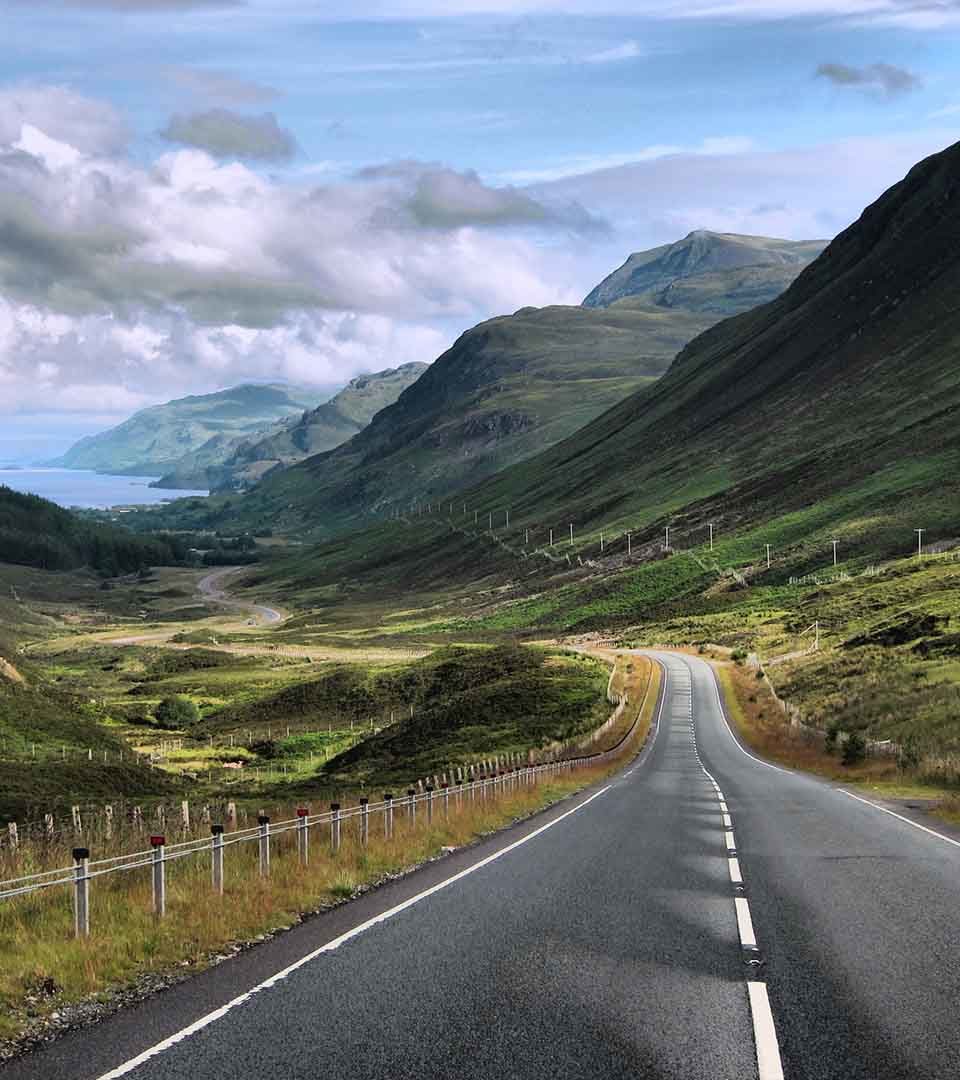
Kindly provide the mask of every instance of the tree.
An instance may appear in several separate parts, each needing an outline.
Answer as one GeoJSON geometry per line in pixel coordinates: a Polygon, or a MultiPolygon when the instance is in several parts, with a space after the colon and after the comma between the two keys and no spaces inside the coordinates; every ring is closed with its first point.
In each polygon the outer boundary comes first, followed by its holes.
{"type": "Polygon", "coordinates": [[[841,763],[845,766],[850,766],[855,765],[861,762],[865,759],[867,746],[865,737],[860,732],[854,731],[847,738],[844,743],[841,763]]]}
{"type": "Polygon", "coordinates": [[[154,713],[154,717],[158,726],[167,730],[171,730],[186,727],[196,722],[199,718],[199,710],[195,703],[189,698],[178,695],[171,695],[161,700],[154,713]]]}

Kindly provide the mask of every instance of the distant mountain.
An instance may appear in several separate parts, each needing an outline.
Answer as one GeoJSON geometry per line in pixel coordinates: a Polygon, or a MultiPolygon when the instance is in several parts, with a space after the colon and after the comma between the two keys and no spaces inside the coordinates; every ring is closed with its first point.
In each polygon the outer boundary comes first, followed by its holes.
{"type": "Polygon", "coordinates": [[[626,297],[640,297],[654,305],[725,316],[736,314],[772,300],[786,289],[805,266],[820,254],[827,241],[800,242],[697,230],[676,243],[633,254],[586,297],[584,306],[592,308],[606,307],[626,297]]]}
{"type": "MultiPolygon", "coordinates": [[[[660,262],[659,282],[681,282],[694,307],[658,302],[658,295],[628,296],[605,306],[529,308],[484,322],[468,331],[396,400],[374,417],[369,426],[333,450],[314,455],[293,466],[271,472],[242,501],[232,500],[222,524],[334,533],[355,527],[368,515],[445,499],[513,464],[537,456],[631,394],[659,378],[682,347],[719,320],[718,305],[744,311],[754,302],[741,271],[725,280],[735,294],[728,298],[714,292],[721,286],[716,267],[735,258],[725,254],[728,238],[712,237],[702,243],[679,243],[677,250],[696,247],[700,255],[660,262]],[[698,284],[704,293],[714,293],[712,304],[696,296],[698,284]]],[[[805,249],[811,246],[756,238],[736,238],[736,248],[805,249]]],[[[800,271],[804,262],[799,257],[777,269],[785,281],[800,271]]]]}
{"type": "Polygon", "coordinates": [[[642,524],[649,521],[654,538],[667,520],[679,546],[703,542],[705,521],[716,521],[727,532],[766,520],[764,539],[814,550],[820,563],[830,538],[842,534],[845,557],[909,552],[915,527],[928,529],[928,536],[956,537],[960,502],[960,220],[960,143],[922,162],[870,207],[775,301],[717,325],[689,344],[658,383],[631,396],[545,454],[504,473],[468,497],[477,506],[510,505],[514,521],[575,520],[586,530],[595,522],[613,530],[624,522],[642,542],[642,524]]]}
{"type": "Polygon", "coordinates": [[[204,480],[203,486],[219,491],[241,489],[253,485],[272,469],[294,463],[314,454],[333,449],[366,427],[380,410],[396,401],[400,394],[427,370],[427,363],[411,362],[396,368],[356,377],[329,401],[293,420],[284,420],[263,436],[235,440],[227,453],[214,460],[204,460],[204,448],[181,461],[175,473],[163,478],[157,486],[192,487],[198,479],[204,480]]]}
{"type": "Polygon", "coordinates": [[[315,389],[274,384],[259,385],[246,384],[211,394],[186,397],[140,411],[115,428],[80,440],[63,455],[45,464],[52,466],[131,475],[160,475],[174,468],[184,455],[195,452],[214,439],[221,448],[234,438],[259,432],[284,419],[296,417],[320,404],[329,395],[315,389]]]}

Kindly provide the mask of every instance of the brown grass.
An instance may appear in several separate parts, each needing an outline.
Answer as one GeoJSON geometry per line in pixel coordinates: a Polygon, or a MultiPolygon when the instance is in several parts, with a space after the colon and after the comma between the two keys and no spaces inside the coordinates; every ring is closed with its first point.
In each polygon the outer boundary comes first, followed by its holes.
{"type": "Polygon", "coordinates": [[[757,679],[754,669],[727,662],[714,662],[722,686],[727,711],[739,734],[749,747],[765,758],[792,769],[802,769],[835,781],[874,784],[897,781],[900,776],[896,760],[888,757],[868,757],[863,763],[853,766],[842,766],[839,753],[827,753],[822,735],[808,729],[790,724],[763,680],[757,679]]]}

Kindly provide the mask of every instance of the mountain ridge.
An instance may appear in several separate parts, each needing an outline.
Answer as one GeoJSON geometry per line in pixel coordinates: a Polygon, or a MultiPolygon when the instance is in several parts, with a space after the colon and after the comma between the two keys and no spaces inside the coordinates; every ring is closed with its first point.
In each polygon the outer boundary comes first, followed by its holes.
{"type": "Polygon", "coordinates": [[[185,454],[195,452],[212,438],[250,433],[316,406],[330,395],[321,390],[275,383],[243,383],[211,394],[187,396],[141,410],[113,428],[81,439],[64,454],[43,464],[51,466],[136,475],[153,475],[169,471],[185,454]]]}
{"type": "MultiPolygon", "coordinates": [[[[722,318],[706,301],[696,301],[693,309],[661,303],[644,296],[625,296],[605,306],[523,308],[511,315],[494,317],[465,332],[395,404],[382,411],[364,431],[334,450],[268,476],[239,510],[240,519],[248,523],[269,521],[286,529],[322,522],[323,531],[339,531],[359,525],[367,514],[448,497],[558,442],[632,392],[660,377],[685,344],[722,318]]],[[[811,246],[753,237],[760,249],[771,244],[791,251],[788,276],[796,274],[811,246]]],[[[711,238],[705,247],[714,252],[707,292],[732,285],[734,279],[714,272],[716,242],[711,238]]],[[[726,302],[736,310],[752,305],[754,297],[744,290],[726,302]]],[[[776,290],[782,280],[780,257],[769,257],[778,269],[776,290]]],[[[703,282],[703,277],[691,272],[685,284],[703,282]]]]}
{"type": "Polygon", "coordinates": [[[423,374],[429,365],[417,361],[354,377],[330,399],[299,415],[280,420],[268,429],[234,438],[222,447],[215,439],[179,461],[176,468],[163,476],[154,486],[187,488],[201,486],[216,491],[231,491],[253,486],[272,470],[290,465],[310,455],[332,449],[363,429],[381,409],[392,403],[403,390],[423,374]]]}

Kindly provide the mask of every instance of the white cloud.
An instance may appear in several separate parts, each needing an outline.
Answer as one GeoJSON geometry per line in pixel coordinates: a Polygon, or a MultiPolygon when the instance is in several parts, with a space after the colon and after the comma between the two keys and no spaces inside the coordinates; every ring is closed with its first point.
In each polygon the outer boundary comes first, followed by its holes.
{"type": "Polygon", "coordinates": [[[942,130],[909,136],[848,138],[825,144],[772,152],[753,150],[708,155],[676,154],[536,185],[532,190],[541,197],[575,198],[620,224],[634,250],[673,240],[696,228],[801,239],[829,238],[858,217],[864,207],[907,173],[916,162],[954,142],[957,133],[942,130]]]}
{"type": "Polygon", "coordinates": [[[588,55],[585,59],[587,63],[604,63],[617,62],[637,58],[644,55],[638,42],[632,40],[614,47],[588,55]]]}
{"type": "Polygon", "coordinates": [[[929,119],[939,119],[956,116],[960,115],[960,103],[956,103],[944,107],[929,114],[929,119]]]}
{"type": "Polygon", "coordinates": [[[698,145],[686,146],[679,144],[655,144],[632,151],[600,155],[584,155],[567,158],[551,166],[533,170],[511,170],[502,175],[503,180],[520,184],[539,185],[602,170],[657,160],[669,157],[683,155],[709,156],[749,152],[755,145],[753,140],[746,136],[705,137],[698,145]]]}
{"type": "Polygon", "coordinates": [[[210,389],[246,378],[286,378],[329,386],[362,371],[438,356],[455,333],[482,318],[521,306],[577,299],[572,253],[547,244],[593,222],[567,200],[542,201],[518,189],[489,187],[475,175],[418,163],[374,171],[375,179],[269,178],[236,161],[219,161],[199,149],[173,150],[147,165],[125,155],[115,115],[86,101],[39,89],[0,112],[4,142],[0,142],[0,409],[126,409],[178,393],[210,389]],[[51,102],[75,103],[84,145],[75,146],[51,102]]]}

